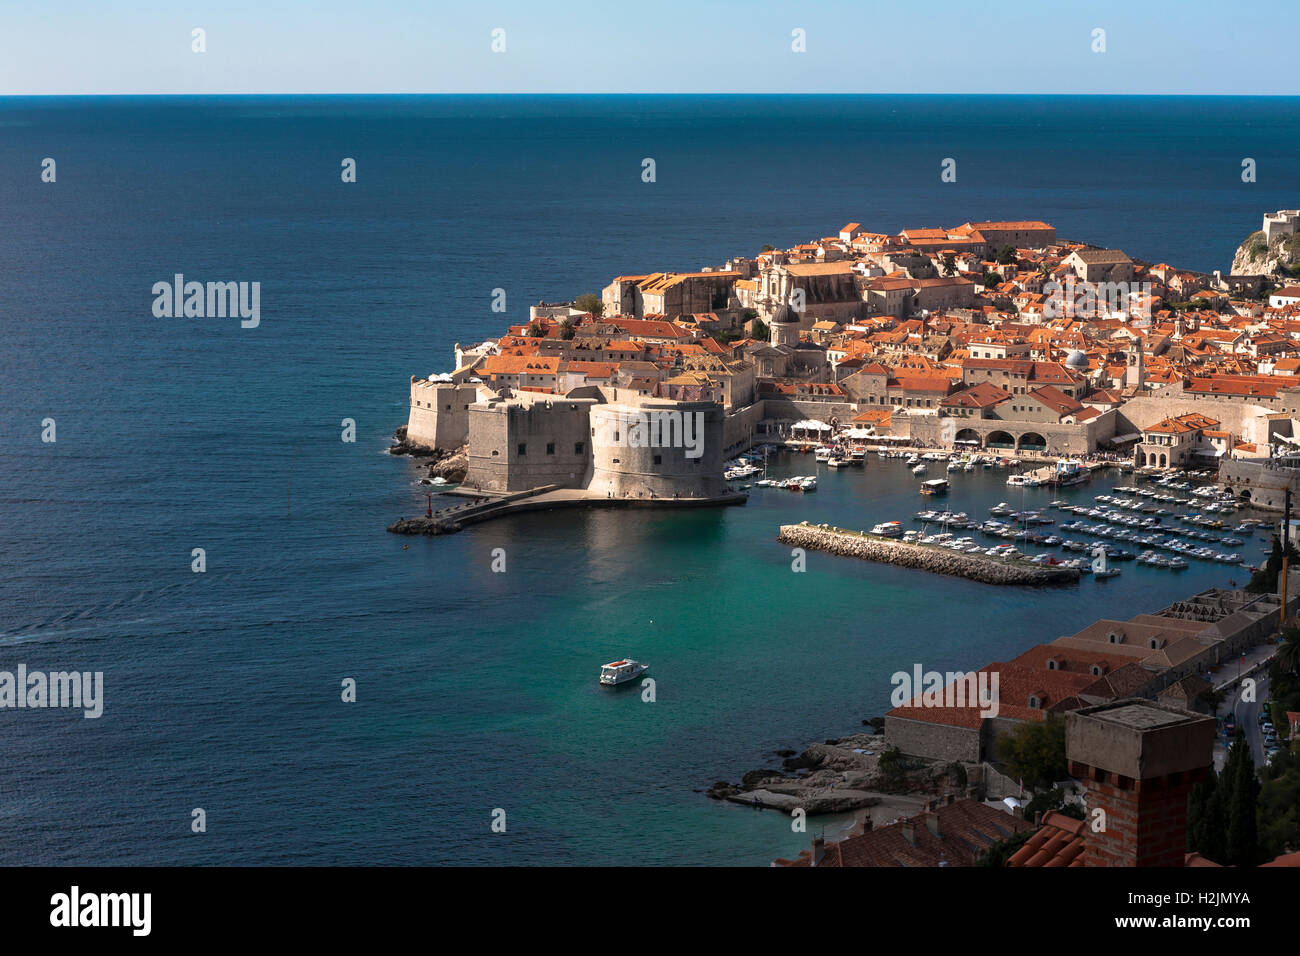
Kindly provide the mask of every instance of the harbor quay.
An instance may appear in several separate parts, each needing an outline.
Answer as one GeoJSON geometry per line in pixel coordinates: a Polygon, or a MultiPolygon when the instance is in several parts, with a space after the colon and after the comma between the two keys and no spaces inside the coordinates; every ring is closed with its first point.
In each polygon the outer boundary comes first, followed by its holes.
{"type": "Polygon", "coordinates": [[[777,539],[782,543],[801,548],[965,578],[987,584],[1037,586],[1078,583],[1081,574],[1077,568],[1042,565],[1017,557],[1002,558],[985,555],[958,554],[942,548],[901,541],[860,531],[804,523],[781,526],[777,539]]]}
{"type": "Polygon", "coordinates": [[[494,519],[532,512],[568,509],[682,509],[744,505],[748,496],[740,492],[727,492],[707,498],[670,498],[602,495],[583,489],[566,489],[553,486],[542,487],[514,494],[475,494],[459,492],[463,500],[456,505],[411,518],[401,517],[386,529],[395,534],[432,536],[455,533],[467,526],[494,519]]]}

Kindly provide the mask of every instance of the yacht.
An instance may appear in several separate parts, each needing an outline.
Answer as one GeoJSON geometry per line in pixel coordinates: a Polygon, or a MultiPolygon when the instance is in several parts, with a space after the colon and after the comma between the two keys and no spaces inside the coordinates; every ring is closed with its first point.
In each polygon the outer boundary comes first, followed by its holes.
{"type": "Polygon", "coordinates": [[[615,686],[635,679],[645,673],[649,666],[630,659],[622,659],[602,666],[599,681],[602,685],[615,686]]]}
{"type": "Polygon", "coordinates": [[[896,538],[903,536],[904,530],[900,522],[895,521],[881,523],[876,525],[871,529],[871,533],[885,537],[896,538]]]}

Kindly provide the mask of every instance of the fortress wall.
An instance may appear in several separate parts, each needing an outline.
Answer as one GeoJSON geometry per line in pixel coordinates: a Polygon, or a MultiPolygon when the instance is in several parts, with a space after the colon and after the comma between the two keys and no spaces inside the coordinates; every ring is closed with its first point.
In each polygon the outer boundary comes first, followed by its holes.
{"type": "Polygon", "coordinates": [[[724,454],[724,415],[720,405],[710,402],[688,403],[648,402],[637,406],[611,405],[596,406],[592,409],[589,433],[592,444],[592,474],[589,489],[596,493],[618,496],[671,498],[677,495],[684,498],[720,496],[726,491],[722,473],[724,454]],[[679,430],[675,442],[657,447],[646,445],[652,436],[632,427],[644,421],[664,421],[661,415],[678,411],[683,418],[699,414],[702,427],[688,432],[700,454],[692,458],[679,430]],[[647,418],[636,418],[640,412],[647,418]]]}
{"type": "Polygon", "coordinates": [[[591,439],[588,433],[592,400],[551,400],[523,404],[495,401],[472,405],[469,411],[469,467],[465,484],[490,491],[511,492],[552,484],[564,487],[582,487],[590,475],[591,439]]]}
{"type": "Polygon", "coordinates": [[[1219,468],[1218,485],[1240,498],[1248,498],[1254,506],[1270,510],[1282,511],[1285,503],[1285,491],[1289,487],[1293,494],[1293,508],[1298,500],[1295,496],[1300,492],[1300,470],[1287,468],[1273,467],[1271,459],[1247,459],[1243,460],[1223,460],[1219,468]]]}
{"type": "Polygon", "coordinates": [[[793,422],[807,419],[811,419],[827,422],[834,416],[839,424],[846,424],[859,413],[857,406],[849,402],[805,401],[783,397],[767,397],[762,400],[763,410],[762,417],[767,420],[793,422]]]}
{"type": "Polygon", "coordinates": [[[1193,413],[1202,414],[1221,421],[1223,429],[1247,441],[1267,441],[1267,434],[1255,435],[1257,417],[1278,411],[1280,402],[1258,403],[1229,398],[1195,397],[1185,394],[1181,386],[1172,386],[1157,392],[1154,396],[1132,399],[1118,409],[1117,432],[1121,434],[1137,432],[1166,418],[1193,413]]]}
{"type": "Polygon", "coordinates": [[[468,407],[477,401],[477,387],[472,385],[456,385],[445,383],[434,383],[412,377],[410,389],[410,405],[407,427],[407,442],[434,448],[455,450],[467,441],[469,426],[468,407]]]}
{"type": "Polygon", "coordinates": [[[748,406],[725,415],[723,426],[724,457],[730,457],[747,449],[753,444],[756,425],[764,416],[764,401],[760,400],[748,406]]]}

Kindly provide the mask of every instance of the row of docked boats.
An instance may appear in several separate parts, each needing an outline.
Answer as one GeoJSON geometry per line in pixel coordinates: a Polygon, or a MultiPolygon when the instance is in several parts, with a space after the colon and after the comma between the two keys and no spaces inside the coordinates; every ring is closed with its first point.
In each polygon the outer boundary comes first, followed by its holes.
{"type": "Polygon", "coordinates": [[[759,487],[782,488],[790,491],[807,492],[813,492],[817,490],[817,478],[813,476],[794,476],[789,478],[775,479],[762,479],[754,483],[759,487]]]}

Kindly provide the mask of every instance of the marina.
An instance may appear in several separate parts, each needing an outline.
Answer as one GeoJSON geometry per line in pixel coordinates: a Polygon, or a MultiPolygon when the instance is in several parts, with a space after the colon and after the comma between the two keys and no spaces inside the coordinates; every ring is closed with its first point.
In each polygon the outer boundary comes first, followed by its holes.
{"type": "MultiPolygon", "coordinates": [[[[1194,566],[1218,566],[1232,572],[1232,582],[1246,579],[1262,562],[1271,544],[1272,520],[1238,514],[1242,504],[1219,492],[1209,472],[1123,472],[1097,464],[1065,459],[1022,474],[1029,480],[1006,484],[1005,470],[1017,468],[1020,462],[993,459],[987,469],[975,455],[881,449],[872,458],[873,464],[849,480],[866,483],[863,492],[869,503],[873,480],[892,489],[909,477],[920,495],[961,499],[969,488],[984,494],[1000,485],[1024,500],[962,510],[958,507],[902,510],[877,516],[860,526],[864,532],[910,544],[978,558],[1023,561],[1039,567],[1058,568],[1098,582],[1111,581],[1125,572],[1143,575],[1187,571],[1194,566]],[[914,472],[930,462],[945,462],[948,478],[927,478],[914,472]]],[[[783,452],[779,455],[767,450],[773,473],[780,466],[809,461],[806,454],[783,452]]],[[[838,482],[850,477],[832,473],[827,459],[824,480],[838,482]]],[[[787,487],[787,479],[770,478],[768,487],[787,487]]],[[[845,525],[844,517],[831,515],[829,526],[845,525]]]]}

